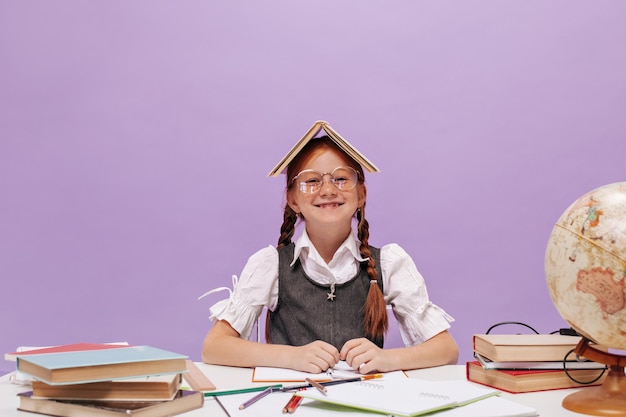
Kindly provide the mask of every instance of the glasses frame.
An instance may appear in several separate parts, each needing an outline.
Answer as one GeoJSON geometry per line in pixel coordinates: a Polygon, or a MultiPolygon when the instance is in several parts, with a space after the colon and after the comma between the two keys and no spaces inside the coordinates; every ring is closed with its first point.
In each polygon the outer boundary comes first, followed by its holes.
{"type": "Polygon", "coordinates": [[[304,194],[309,195],[315,194],[320,191],[324,183],[323,179],[326,175],[330,175],[330,182],[337,190],[342,191],[347,191],[351,190],[355,188],[359,182],[360,176],[361,178],[359,171],[349,166],[338,166],[330,172],[322,173],[316,170],[312,169],[306,169],[299,172],[291,181],[292,184],[295,184],[297,180],[302,174],[310,172],[319,174],[322,180],[318,188],[310,193],[308,193],[302,189],[306,187],[306,183],[302,183],[298,184],[298,190],[304,194]],[[334,173],[339,169],[346,169],[355,173],[356,177],[356,181],[354,181],[354,185],[349,188],[342,188],[338,187],[336,183],[337,179],[334,177],[334,173]]]}

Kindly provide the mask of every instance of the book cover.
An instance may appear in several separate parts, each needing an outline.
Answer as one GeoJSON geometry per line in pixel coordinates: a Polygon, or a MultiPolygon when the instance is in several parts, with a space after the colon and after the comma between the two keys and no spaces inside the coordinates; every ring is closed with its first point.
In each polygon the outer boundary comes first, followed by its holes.
{"type": "Polygon", "coordinates": [[[493,361],[562,361],[569,352],[573,350],[581,339],[580,337],[555,334],[475,334],[473,337],[473,351],[493,361]]]}
{"type": "Polygon", "coordinates": [[[314,390],[297,391],[295,395],[323,402],[402,417],[411,417],[466,405],[499,394],[498,390],[479,386],[463,380],[437,381],[432,381],[410,378],[398,378],[386,379],[372,380],[328,386],[326,393],[314,390]]]}
{"type": "Polygon", "coordinates": [[[520,369],[524,370],[541,369],[564,369],[564,366],[567,370],[580,369],[603,369],[606,367],[604,364],[587,360],[578,360],[559,361],[493,361],[475,352],[474,351],[474,356],[481,365],[486,369],[520,369]]]}
{"type": "Polygon", "coordinates": [[[117,401],[163,401],[173,399],[180,387],[182,380],[182,374],[169,374],[100,382],[74,384],[52,385],[36,380],[32,381],[32,398],[41,398],[63,400],[117,401]]]}
{"type": "Polygon", "coordinates": [[[121,378],[139,377],[158,374],[181,373],[186,371],[186,364],[187,356],[149,346],[130,346],[112,349],[73,351],[48,354],[17,355],[17,370],[49,384],[69,384],[104,381],[121,378]]]}
{"type": "Polygon", "coordinates": [[[131,402],[82,402],[46,399],[34,399],[31,391],[18,394],[19,401],[18,410],[63,417],[126,417],[130,416],[141,417],[167,417],[193,410],[202,407],[204,403],[204,397],[201,392],[180,390],[171,401],[131,402]]]}
{"type": "Polygon", "coordinates": [[[186,359],[187,372],[184,376],[185,381],[188,383],[192,390],[197,391],[212,391],[216,389],[216,387],[213,383],[198,367],[192,360],[186,359]]]}
{"type": "MultiPolygon", "coordinates": [[[[514,370],[484,369],[478,361],[466,362],[466,378],[470,381],[512,393],[519,393],[591,386],[586,384],[580,384],[569,378],[565,371],[561,370],[514,370]]],[[[568,371],[571,376],[577,380],[585,382],[590,381],[597,377],[603,371],[596,369],[579,369],[577,370],[568,371]]],[[[599,385],[604,381],[604,376],[592,384],[593,385],[599,385]]]]}

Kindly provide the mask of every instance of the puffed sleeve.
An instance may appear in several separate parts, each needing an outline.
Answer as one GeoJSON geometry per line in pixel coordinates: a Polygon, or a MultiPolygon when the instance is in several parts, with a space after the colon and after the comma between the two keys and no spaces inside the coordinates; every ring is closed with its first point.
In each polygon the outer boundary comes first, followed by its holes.
{"type": "Polygon", "coordinates": [[[441,308],[430,301],[424,279],[418,270],[410,256],[398,244],[391,244],[381,247],[381,269],[383,277],[383,285],[385,300],[387,304],[392,306],[393,313],[396,318],[403,341],[406,346],[411,346],[424,342],[439,333],[449,328],[454,319],[441,308]]]}
{"type": "Polygon", "coordinates": [[[253,254],[248,260],[242,271],[238,282],[234,283],[234,288],[229,298],[219,301],[210,308],[212,321],[225,320],[240,334],[241,338],[249,339],[255,324],[264,307],[272,309],[276,306],[278,294],[278,252],[273,246],[269,246],[253,254]]]}

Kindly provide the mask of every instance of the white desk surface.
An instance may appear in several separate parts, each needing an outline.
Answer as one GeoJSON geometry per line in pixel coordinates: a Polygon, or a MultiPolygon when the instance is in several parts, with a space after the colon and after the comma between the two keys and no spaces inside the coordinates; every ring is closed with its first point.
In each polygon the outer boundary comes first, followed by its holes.
{"type": "MultiPolygon", "coordinates": [[[[531,407],[537,410],[542,417],[575,417],[588,416],[584,414],[577,413],[564,409],[561,405],[563,398],[577,390],[575,389],[556,390],[522,394],[516,394],[502,393],[501,396],[508,399],[531,407]]],[[[230,389],[244,386],[263,385],[268,385],[251,383],[252,370],[248,368],[235,368],[203,364],[198,364],[199,367],[219,389],[230,389]]],[[[18,402],[17,393],[30,390],[28,386],[24,386],[13,384],[9,381],[9,374],[0,377],[0,417],[23,417],[37,415],[17,410],[18,402]]],[[[408,371],[409,376],[424,379],[433,380],[465,379],[465,365],[452,365],[418,370],[408,371]]],[[[213,397],[206,397],[204,408],[181,414],[186,417],[227,416],[213,397]]],[[[277,415],[286,415],[279,412],[277,415]]]]}

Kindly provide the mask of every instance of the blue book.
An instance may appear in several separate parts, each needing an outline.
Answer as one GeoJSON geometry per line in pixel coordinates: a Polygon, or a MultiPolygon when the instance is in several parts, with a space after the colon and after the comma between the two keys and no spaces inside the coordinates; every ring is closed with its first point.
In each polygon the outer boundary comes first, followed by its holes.
{"type": "Polygon", "coordinates": [[[116,379],[168,374],[185,372],[187,356],[149,346],[131,346],[112,349],[77,351],[41,354],[17,355],[17,370],[32,377],[52,385],[63,384],[72,384],[105,381],[116,379]]]}

